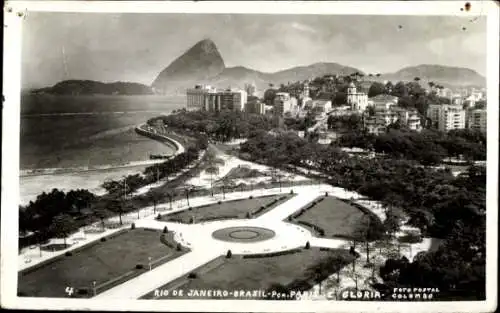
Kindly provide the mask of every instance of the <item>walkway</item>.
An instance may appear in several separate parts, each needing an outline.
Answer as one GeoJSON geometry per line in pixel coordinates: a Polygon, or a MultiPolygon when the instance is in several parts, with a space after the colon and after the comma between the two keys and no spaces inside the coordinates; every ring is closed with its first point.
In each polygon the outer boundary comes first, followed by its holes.
{"type": "Polygon", "coordinates": [[[176,279],[186,274],[223,254],[223,252],[212,247],[208,247],[205,249],[198,249],[168,262],[124,283],[97,295],[95,298],[100,300],[105,299],[137,299],[146,294],[162,286],[166,283],[176,279]]]}
{"type": "MultiPolygon", "coordinates": [[[[284,188],[266,189],[230,193],[226,194],[226,201],[230,200],[247,198],[251,195],[289,194],[292,189],[296,195],[272,210],[255,219],[245,219],[223,220],[193,224],[185,224],[159,221],[155,219],[152,207],[142,208],[142,216],[133,220],[137,227],[163,229],[166,225],[169,230],[175,233],[174,238],[183,245],[189,247],[191,251],[184,255],[102,293],[95,297],[99,299],[137,299],[169,282],[185,275],[197,268],[226,253],[229,249],[234,254],[246,254],[269,253],[304,247],[308,240],[311,246],[329,248],[347,248],[350,243],[346,240],[314,237],[309,230],[298,225],[283,221],[290,215],[299,210],[318,197],[324,196],[327,191],[332,196],[347,199],[357,199],[361,196],[342,189],[323,184],[310,186],[297,186],[284,188]],[[275,236],[266,240],[255,242],[232,242],[219,240],[212,237],[212,233],[217,230],[232,227],[243,227],[245,226],[266,228],[274,232],[275,236]]],[[[178,200],[173,204],[172,209],[168,209],[169,203],[158,204],[158,211],[171,213],[186,210],[188,206],[185,200],[178,200]]],[[[217,202],[214,198],[207,196],[190,199],[190,206],[196,206],[217,202]]],[[[101,234],[83,239],[77,246],[81,246],[106,234],[101,234]]],[[[126,221],[137,216],[136,211],[121,217],[126,221]]],[[[29,264],[24,264],[24,268],[31,266],[41,261],[41,259],[29,264]]],[[[61,254],[76,247],[76,246],[56,253],[61,254]]],[[[368,272],[357,275],[366,276],[368,272]]],[[[24,260],[24,256],[20,256],[20,261],[24,260]]],[[[427,245],[423,244],[421,249],[427,245]]]]}

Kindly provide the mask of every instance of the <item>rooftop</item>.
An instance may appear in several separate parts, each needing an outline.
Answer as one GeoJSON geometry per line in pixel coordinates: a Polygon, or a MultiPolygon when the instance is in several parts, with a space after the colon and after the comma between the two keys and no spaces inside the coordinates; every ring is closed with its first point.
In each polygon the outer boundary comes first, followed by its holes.
{"type": "Polygon", "coordinates": [[[396,102],[398,101],[398,97],[390,95],[384,94],[379,94],[379,95],[369,98],[369,100],[376,101],[392,101],[396,102]]]}

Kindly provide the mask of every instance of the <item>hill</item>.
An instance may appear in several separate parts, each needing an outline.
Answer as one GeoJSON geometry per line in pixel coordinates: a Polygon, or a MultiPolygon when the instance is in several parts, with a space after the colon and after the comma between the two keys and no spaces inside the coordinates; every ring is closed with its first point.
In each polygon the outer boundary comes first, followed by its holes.
{"type": "Polygon", "coordinates": [[[246,83],[254,83],[260,91],[267,88],[270,83],[277,85],[312,78],[329,74],[334,74],[343,75],[361,71],[357,69],[335,63],[316,63],[311,65],[296,67],[272,73],[266,73],[247,68],[242,66],[230,67],[225,67],[225,63],[214,42],[209,39],[204,39],[193,46],[163,69],[152,83],[152,86],[156,92],[169,94],[170,93],[184,93],[186,89],[191,87],[196,84],[207,83],[219,88],[236,87],[243,88],[246,83]]]}
{"type": "Polygon", "coordinates": [[[185,89],[201,81],[206,80],[219,74],[225,69],[225,64],[214,42],[209,39],[204,39],[193,46],[163,69],[152,83],[152,87],[157,91],[163,93],[169,93],[174,92],[180,88],[185,89]]]}
{"type": "Polygon", "coordinates": [[[387,73],[380,76],[378,80],[389,80],[394,82],[399,81],[410,81],[417,77],[419,77],[423,83],[433,81],[445,86],[486,86],[486,79],[475,71],[467,68],[456,67],[437,65],[423,64],[416,66],[406,67],[394,73],[387,73]]]}
{"type": "Polygon", "coordinates": [[[146,85],[137,83],[127,82],[120,82],[106,83],[89,80],[67,80],[58,83],[51,87],[38,89],[31,91],[34,93],[45,93],[61,95],[95,95],[99,94],[110,95],[140,95],[153,94],[152,88],[146,85]]]}
{"type": "Polygon", "coordinates": [[[243,88],[246,83],[253,83],[256,85],[257,89],[262,91],[268,87],[270,83],[275,85],[286,84],[290,82],[302,81],[308,79],[329,74],[338,75],[348,75],[355,72],[363,73],[358,69],[334,63],[316,63],[311,65],[296,67],[272,73],[265,73],[239,66],[237,67],[227,68],[217,76],[209,80],[210,84],[222,88],[230,86],[243,88]]]}

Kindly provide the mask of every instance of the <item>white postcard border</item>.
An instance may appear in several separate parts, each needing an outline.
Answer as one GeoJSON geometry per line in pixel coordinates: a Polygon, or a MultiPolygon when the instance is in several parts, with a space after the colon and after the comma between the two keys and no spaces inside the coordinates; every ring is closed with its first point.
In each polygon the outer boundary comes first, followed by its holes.
{"type": "Polygon", "coordinates": [[[366,311],[403,312],[458,312],[493,311],[497,305],[497,236],[498,204],[497,200],[498,182],[498,70],[499,66],[498,53],[499,15],[498,8],[493,1],[471,1],[473,9],[469,12],[459,10],[465,1],[422,1],[386,2],[380,1],[334,2],[214,2],[158,2],[108,1],[104,2],[78,1],[15,1],[4,4],[4,95],[2,132],[3,136],[2,151],[1,286],[0,294],[1,306],[7,308],[71,310],[156,311],[255,312],[330,312],[334,311],[357,312],[366,311]],[[100,301],[96,299],[17,298],[17,248],[19,185],[19,143],[21,60],[21,40],[23,19],[33,11],[59,12],[184,13],[224,13],[307,14],[406,15],[454,15],[474,17],[478,15],[487,15],[488,40],[487,53],[488,145],[487,208],[487,254],[486,301],[468,302],[369,302],[347,301],[280,301],[234,300],[132,300],[100,301]]]}

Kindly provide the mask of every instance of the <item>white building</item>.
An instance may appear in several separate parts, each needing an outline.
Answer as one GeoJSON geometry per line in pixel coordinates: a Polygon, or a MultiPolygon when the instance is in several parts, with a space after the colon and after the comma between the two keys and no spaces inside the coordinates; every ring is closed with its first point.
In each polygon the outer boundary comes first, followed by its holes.
{"type": "Polygon", "coordinates": [[[369,116],[365,112],[363,120],[364,128],[370,133],[375,134],[379,134],[384,133],[389,125],[395,123],[399,121],[406,125],[410,129],[414,131],[421,131],[422,129],[419,113],[415,110],[411,110],[398,107],[392,107],[389,109],[376,110],[374,116],[369,116]]]}
{"type": "Polygon", "coordinates": [[[461,129],[465,128],[465,121],[466,113],[461,105],[442,105],[430,104],[427,113],[427,117],[431,120],[432,126],[442,131],[448,131],[452,129],[461,129]]]}
{"type": "Polygon", "coordinates": [[[478,129],[483,132],[486,132],[487,128],[487,114],[486,109],[473,109],[468,112],[468,128],[473,129],[478,129]]]}
{"type": "Polygon", "coordinates": [[[201,110],[213,112],[228,111],[243,111],[247,100],[247,95],[246,91],[240,90],[233,90],[229,89],[223,90],[217,90],[211,86],[203,85],[198,85],[194,88],[188,89],[186,93],[187,97],[187,110],[201,110]]]}
{"type": "Polygon", "coordinates": [[[187,89],[186,96],[187,94],[187,110],[189,111],[200,110],[204,110],[206,107],[208,99],[207,100],[207,95],[211,93],[212,94],[216,93],[216,89],[208,85],[197,85],[193,88],[187,89]]]}
{"type": "Polygon", "coordinates": [[[387,110],[398,105],[398,97],[384,94],[379,94],[378,96],[372,97],[368,99],[368,104],[369,106],[373,106],[376,110],[378,109],[379,110],[383,109],[387,110]]]}
{"type": "Polygon", "coordinates": [[[347,89],[347,104],[351,106],[352,111],[364,112],[365,111],[367,106],[368,106],[368,95],[362,92],[357,92],[356,87],[351,81],[347,89]]]}

